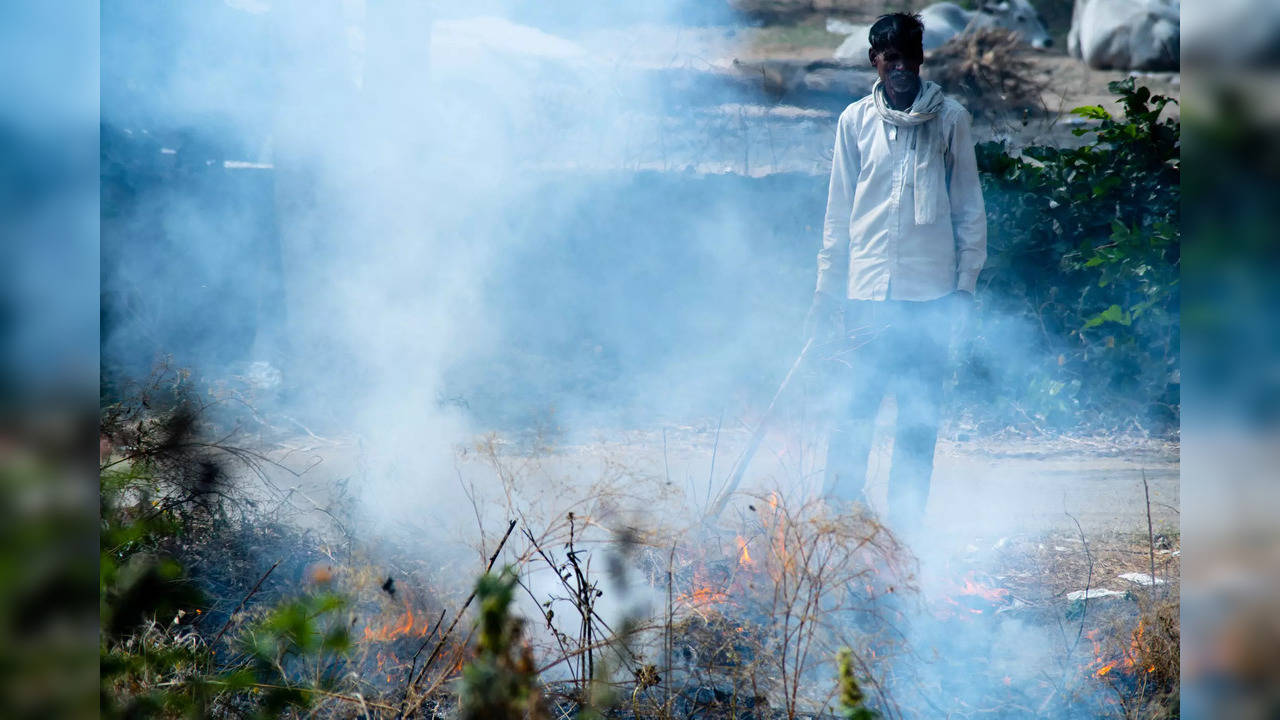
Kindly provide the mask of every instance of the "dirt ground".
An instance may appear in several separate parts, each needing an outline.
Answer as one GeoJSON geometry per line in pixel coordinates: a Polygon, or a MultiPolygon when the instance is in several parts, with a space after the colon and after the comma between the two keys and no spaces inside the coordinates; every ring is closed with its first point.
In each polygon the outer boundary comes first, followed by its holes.
{"type": "MultiPolygon", "coordinates": [[[[937,536],[948,538],[958,546],[972,542],[995,542],[1005,535],[1074,530],[1076,519],[1087,534],[1145,531],[1147,510],[1143,486],[1144,474],[1150,493],[1152,519],[1157,532],[1177,532],[1179,511],[1179,463],[1176,444],[1130,441],[1105,443],[1076,439],[992,441],[942,441],[939,446],[926,522],[937,536]]],[[[673,484],[682,487],[683,502],[694,507],[716,493],[747,440],[746,430],[721,430],[718,443],[713,426],[667,433],[666,463],[673,484]],[[717,458],[712,468],[713,447],[717,458]]],[[[744,503],[752,492],[816,492],[820,479],[819,454],[812,445],[797,452],[795,444],[771,436],[753,460],[743,481],[744,503]]],[[[565,472],[589,478],[593,464],[624,466],[656,480],[668,472],[663,465],[663,443],[659,434],[643,433],[629,441],[579,445],[555,456],[565,472]]],[[[869,465],[868,492],[871,502],[883,509],[892,447],[883,426],[869,465]]],[[[732,503],[725,515],[735,512],[732,503]]]]}
{"type": "MultiPolygon", "coordinates": [[[[582,40],[584,47],[621,57],[632,66],[655,68],[686,68],[715,73],[745,64],[751,66],[762,63],[811,63],[827,61],[845,37],[825,31],[826,15],[814,15],[792,24],[755,27],[679,27],[648,25],[597,31],[582,40]]],[[[978,139],[1004,138],[1016,144],[1072,144],[1079,142],[1070,132],[1080,121],[1068,114],[1074,107],[1099,104],[1118,114],[1119,109],[1107,83],[1129,77],[1128,71],[1094,70],[1067,54],[1064,42],[1044,51],[1027,48],[1024,56],[1034,68],[1035,80],[1045,88],[1042,94],[1043,113],[1038,117],[1003,118],[976,123],[978,139]]],[[[1150,88],[1153,93],[1180,98],[1180,75],[1176,73],[1137,73],[1137,82],[1150,88]]],[[[1179,108],[1172,104],[1167,111],[1176,117],[1179,108]]]]}
{"type": "MultiPolygon", "coordinates": [[[[294,489],[302,505],[329,505],[338,485],[396,523],[449,528],[464,535],[481,521],[470,499],[475,497],[482,513],[512,503],[531,517],[551,517],[575,508],[609,526],[661,527],[670,530],[695,524],[724,485],[750,436],[745,427],[726,424],[718,430],[713,423],[645,431],[598,433],[590,438],[553,445],[492,435],[460,448],[452,463],[431,463],[410,481],[370,474],[369,461],[355,441],[298,438],[282,443],[288,464],[311,467],[299,477],[276,477],[280,486],[294,489]]],[[[940,440],[926,521],[934,538],[958,551],[971,544],[985,547],[1007,538],[1078,532],[1075,522],[1087,536],[1147,532],[1147,488],[1154,532],[1177,536],[1180,509],[1178,445],[1157,440],[1038,439],[940,440]]],[[[722,514],[728,524],[757,496],[776,491],[796,500],[817,494],[822,479],[819,447],[775,432],[767,437],[744,477],[739,493],[722,514]]],[[[874,507],[883,510],[892,444],[883,426],[869,464],[868,496],[874,507]]]]}
{"type": "MultiPolygon", "coordinates": [[[[1046,50],[1027,49],[1025,56],[1032,62],[1048,89],[1044,95],[1045,108],[1066,110],[1083,105],[1100,104],[1114,109],[1113,97],[1107,89],[1107,83],[1128,77],[1129,72],[1112,70],[1094,70],[1068,54],[1064,42],[1046,50]]],[[[724,49],[740,60],[800,60],[813,61],[830,60],[835,49],[844,40],[844,36],[825,32],[825,16],[814,16],[794,25],[744,29],[733,35],[739,42],[724,49]]],[[[1180,78],[1178,73],[1142,73],[1138,80],[1157,93],[1175,98],[1179,98],[1180,78]]]]}

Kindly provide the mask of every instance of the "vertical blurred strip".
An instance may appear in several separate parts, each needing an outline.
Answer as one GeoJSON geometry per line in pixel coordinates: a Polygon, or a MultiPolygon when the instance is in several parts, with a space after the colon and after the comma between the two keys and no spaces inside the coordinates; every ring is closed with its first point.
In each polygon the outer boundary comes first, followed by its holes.
{"type": "Polygon", "coordinates": [[[96,715],[97,625],[96,421],[98,360],[98,3],[83,0],[22,0],[0,4],[0,242],[0,455],[0,716],[7,718],[87,717],[96,715]]]}
{"type": "Polygon", "coordinates": [[[1267,0],[1190,0],[1183,5],[1183,144],[1185,221],[1183,336],[1184,340],[1183,511],[1184,582],[1183,587],[1183,718],[1280,718],[1280,468],[1280,285],[1276,278],[1280,258],[1280,4],[1267,0]]]}

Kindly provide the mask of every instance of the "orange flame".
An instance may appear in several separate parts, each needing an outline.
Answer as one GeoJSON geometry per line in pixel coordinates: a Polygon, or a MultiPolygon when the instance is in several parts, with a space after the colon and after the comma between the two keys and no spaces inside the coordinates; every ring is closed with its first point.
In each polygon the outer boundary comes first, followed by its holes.
{"type": "Polygon", "coordinates": [[[706,584],[698,584],[688,593],[682,594],[676,599],[682,604],[693,607],[702,608],[726,602],[728,598],[727,594],[706,584]]]}
{"type": "Polygon", "coordinates": [[[970,571],[959,584],[954,586],[954,596],[941,595],[935,613],[938,617],[948,619],[961,619],[976,615],[985,615],[985,609],[975,606],[973,601],[962,602],[956,598],[979,598],[991,606],[1009,605],[1011,594],[1009,590],[998,587],[988,587],[975,579],[975,571],[970,571]]]}
{"type": "Polygon", "coordinates": [[[976,583],[970,578],[966,578],[962,587],[959,592],[962,595],[978,596],[992,603],[999,603],[1004,601],[1010,594],[1009,590],[1002,588],[989,588],[976,583]]]}
{"type": "Polygon", "coordinates": [[[724,593],[709,587],[700,587],[695,589],[690,593],[684,595],[681,599],[687,604],[700,607],[719,603],[727,600],[727,595],[724,593]]]}
{"type": "MultiPolygon", "coordinates": [[[[1131,639],[1129,647],[1122,651],[1120,656],[1112,659],[1103,658],[1103,652],[1096,629],[1085,634],[1093,642],[1095,659],[1089,666],[1099,665],[1098,669],[1093,672],[1094,677],[1102,678],[1117,669],[1131,673],[1136,672],[1139,666],[1138,661],[1141,657],[1145,632],[1145,621],[1140,619],[1137,627],[1131,634],[1131,639]]],[[[1145,673],[1155,673],[1155,665],[1150,665],[1145,669],[1145,673]]]]}
{"type": "Polygon", "coordinates": [[[429,618],[419,618],[414,615],[407,593],[403,598],[403,612],[391,622],[378,627],[366,626],[363,632],[364,640],[374,642],[388,642],[403,636],[423,637],[429,634],[432,629],[429,618]]]}
{"type": "Polygon", "coordinates": [[[752,566],[754,562],[748,550],[748,541],[741,536],[737,536],[736,539],[739,549],[739,565],[746,567],[752,566]]]}
{"type": "Polygon", "coordinates": [[[680,594],[676,600],[681,604],[696,608],[701,608],[728,602],[728,594],[707,581],[703,575],[695,570],[693,581],[693,587],[690,592],[680,594]]]}

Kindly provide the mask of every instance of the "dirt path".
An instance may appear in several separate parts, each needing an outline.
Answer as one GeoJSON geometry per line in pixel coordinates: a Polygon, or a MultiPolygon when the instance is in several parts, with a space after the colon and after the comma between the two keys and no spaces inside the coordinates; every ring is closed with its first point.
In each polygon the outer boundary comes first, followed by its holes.
{"type": "Polygon", "coordinates": [[[1030,443],[995,454],[961,444],[946,444],[939,448],[927,520],[958,535],[1003,535],[1047,529],[1074,529],[1072,514],[1088,533],[1146,531],[1146,503],[1142,481],[1145,474],[1150,493],[1152,518],[1157,532],[1177,530],[1179,514],[1179,463],[1175,448],[1118,454],[1098,454],[1098,450],[1082,446],[1078,451],[1048,454],[1037,450],[1036,443],[1030,443]]]}
{"type": "MultiPolygon", "coordinates": [[[[718,438],[714,424],[654,431],[616,432],[537,451],[519,441],[497,439],[482,451],[483,442],[461,451],[452,463],[429,463],[411,478],[395,479],[361,471],[367,466],[354,442],[310,443],[306,463],[315,466],[299,478],[278,478],[282,487],[297,488],[293,496],[300,509],[327,505],[340,495],[338,486],[382,512],[402,516],[393,521],[451,526],[464,533],[477,522],[467,494],[475,494],[483,508],[502,514],[508,489],[530,517],[554,517],[574,507],[607,523],[679,527],[696,521],[724,482],[747,440],[747,430],[725,424],[718,438]],[[500,465],[509,482],[505,487],[495,466],[500,465]]],[[[1147,532],[1143,477],[1147,477],[1155,532],[1177,533],[1180,502],[1178,447],[1173,444],[1151,442],[1104,445],[1090,440],[940,441],[926,521],[936,535],[956,544],[998,540],[1001,536],[1076,531],[1073,516],[1087,534],[1147,532]]],[[[821,485],[820,452],[775,435],[767,439],[749,468],[740,495],[724,512],[728,521],[752,502],[751,495],[778,489],[791,498],[811,497],[821,485]]],[[[868,496],[874,506],[883,509],[891,449],[883,427],[869,464],[868,496]]]]}
{"type": "MultiPolygon", "coordinates": [[[[622,58],[630,66],[654,68],[683,68],[713,74],[745,64],[749,67],[827,62],[845,36],[825,32],[825,15],[819,14],[793,24],[757,27],[679,27],[650,24],[619,29],[599,30],[581,39],[584,45],[596,52],[622,58]]],[[[1044,52],[1027,48],[1022,56],[1032,67],[1032,80],[1044,88],[1041,97],[1042,114],[993,117],[977,108],[969,108],[979,119],[975,127],[978,140],[1004,139],[1018,146],[1033,144],[1076,145],[1082,141],[1070,132],[1081,123],[1068,113],[1074,108],[1086,105],[1101,105],[1118,115],[1121,110],[1107,84],[1129,77],[1128,71],[1094,70],[1070,55],[1060,45],[1044,52]]],[[[1181,76],[1177,73],[1138,73],[1137,83],[1148,87],[1153,93],[1179,99],[1181,76]]],[[[788,96],[782,100],[784,105],[804,101],[788,96]]],[[[1176,117],[1180,110],[1173,104],[1166,112],[1176,117]]],[[[927,60],[924,73],[928,76],[929,64],[927,60]]],[[[828,123],[834,126],[834,114],[828,123]]]]}

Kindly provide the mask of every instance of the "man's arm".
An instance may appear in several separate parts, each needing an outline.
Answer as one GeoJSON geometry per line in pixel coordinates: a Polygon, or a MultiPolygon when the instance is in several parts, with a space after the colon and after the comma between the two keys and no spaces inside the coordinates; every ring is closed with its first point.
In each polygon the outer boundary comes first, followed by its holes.
{"type": "Polygon", "coordinates": [[[821,249],[818,254],[817,292],[825,294],[834,299],[842,299],[847,296],[849,271],[849,231],[856,181],[860,171],[860,162],[851,112],[845,111],[839,118],[836,135],[821,249]]]}
{"type": "Polygon", "coordinates": [[[956,289],[971,294],[975,292],[978,276],[987,258],[987,223],[984,203],[977,168],[969,114],[961,110],[953,127],[947,160],[948,192],[952,224],[957,254],[956,289]]]}

